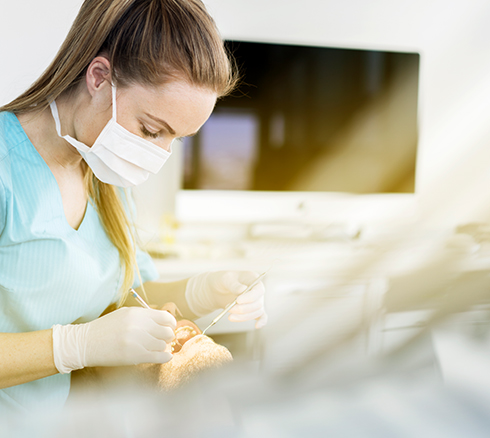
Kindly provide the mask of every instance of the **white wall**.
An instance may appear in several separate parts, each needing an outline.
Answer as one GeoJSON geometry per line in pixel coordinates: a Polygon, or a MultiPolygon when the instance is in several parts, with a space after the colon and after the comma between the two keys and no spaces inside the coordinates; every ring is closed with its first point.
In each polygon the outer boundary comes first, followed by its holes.
{"type": "MultiPolygon", "coordinates": [[[[428,206],[439,206],[429,210],[435,220],[453,223],[484,218],[490,213],[484,207],[490,191],[490,111],[490,5],[487,0],[303,0],[207,0],[206,3],[218,24],[224,37],[350,47],[418,51],[422,54],[420,106],[420,147],[417,180],[417,189],[428,206]]],[[[0,104],[12,99],[29,85],[49,63],[63,39],[80,5],[81,0],[24,0],[3,5],[0,17],[0,104]]]]}
{"type": "Polygon", "coordinates": [[[0,9],[0,105],[4,104],[13,99],[28,87],[42,72],[50,63],[64,39],[80,7],[82,0],[21,0],[8,2],[3,0],[0,9]]]}
{"type": "Polygon", "coordinates": [[[420,93],[419,99],[420,111],[419,123],[420,135],[416,188],[421,197],[424,214],[430,216],[433,223],[451,225],[469,220],[481,220],[490,218],[490,160],[490,28],[490,3],[485,0],[326,0],[285,1],[281,0],[206,0],[207,4],[225,38],[250,39],[310,44],[323,44],[331,46],[409,51],[421,52],[420,93]]]}

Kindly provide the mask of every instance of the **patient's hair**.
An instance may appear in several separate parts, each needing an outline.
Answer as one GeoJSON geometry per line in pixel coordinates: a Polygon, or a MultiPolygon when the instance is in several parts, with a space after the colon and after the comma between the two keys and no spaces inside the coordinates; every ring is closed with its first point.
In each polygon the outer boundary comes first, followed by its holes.
{"type": "MultiPolygon", "coordinates": [[[[35,83],[25,92],[10,103],[0,108],[0,111],[9,111],[18,114],[41,111],[62,94],[74,91],[85,78],[87,67],[96,56],[105,56],[110,60],[113,83],[120,88],[133,84],[152,86],[161,85],[176,78],[183,79],[194,85],[215,91],[219,98],[229,93],[237,83],[236,69],[225,49],[215,24],[200,0],[85,0],[64,42],[52,63],[35,83]]],[[[115,187],[100,182],[88,168],[86,178],[87,190],[97,210],[108,235],[118,250],[125,269],[122,302],[126,292],[133,282],[135,262],[133,238],[129,221],[115,187]]]]}

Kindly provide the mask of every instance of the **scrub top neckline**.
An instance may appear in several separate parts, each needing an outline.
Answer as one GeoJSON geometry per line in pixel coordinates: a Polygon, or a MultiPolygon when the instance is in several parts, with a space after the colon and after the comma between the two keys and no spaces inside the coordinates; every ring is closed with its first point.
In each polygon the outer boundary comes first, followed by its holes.
{"type": "Polygon", "coordinates": [[[77,229],[73,228],[69,223],[66,216],[64,209],[63,201],[60,188],[57,180],[52,171],[44,159],[39,152],[35,147],[28,136],[21,124],[20,121],[15,113],[11,113],[19,127],[23,136],[28,144],[33,150],[35,154],[38,158],[45,170],[48,174],[51,181],[56,186],[57,196],[56,194],[58,206],[61,210],[61,216],[65,225],[69,228],[69,231],[74,233],[79,234],[87,221],[91,204],[90,200],[88,200],[85,209],[83,217],[77,229]]]}

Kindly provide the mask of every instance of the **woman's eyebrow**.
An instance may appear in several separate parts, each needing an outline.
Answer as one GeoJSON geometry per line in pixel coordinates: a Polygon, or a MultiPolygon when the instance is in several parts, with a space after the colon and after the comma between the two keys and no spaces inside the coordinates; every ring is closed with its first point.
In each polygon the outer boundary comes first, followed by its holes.
{"type": "Polygon", "coordinates": [[[171,135],[175,135],[176,133],[172,127],[166,122],[165,121],[154,116],[148,113],[145,113],[145,115],[157,122],[164,126],[169,132],[171,135]]]}

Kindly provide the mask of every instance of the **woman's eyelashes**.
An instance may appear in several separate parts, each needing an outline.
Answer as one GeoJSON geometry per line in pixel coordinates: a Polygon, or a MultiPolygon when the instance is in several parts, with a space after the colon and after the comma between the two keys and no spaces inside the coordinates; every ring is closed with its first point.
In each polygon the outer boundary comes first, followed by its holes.
{"type": "Polygon", "coordinates": [[[151,132],[143,125],[141,125],[141,131],[144,136],[149,137],[155,139],[161,136],[161,131],[154,133],[155,132],[151,132]]]}
{"type": "MultiPolygon", "coordinates": [[[[144,125],[141,125],[140,128],[142,134],[146,137],[153,138],[151,139],[156,139],[161,137],[163,131],[153,132],[149,131],[144,125]]],[[[187,136],[182,136],[180,137],[176,137],[175,140],[178,141],[182,141],[187,136]]]]}

